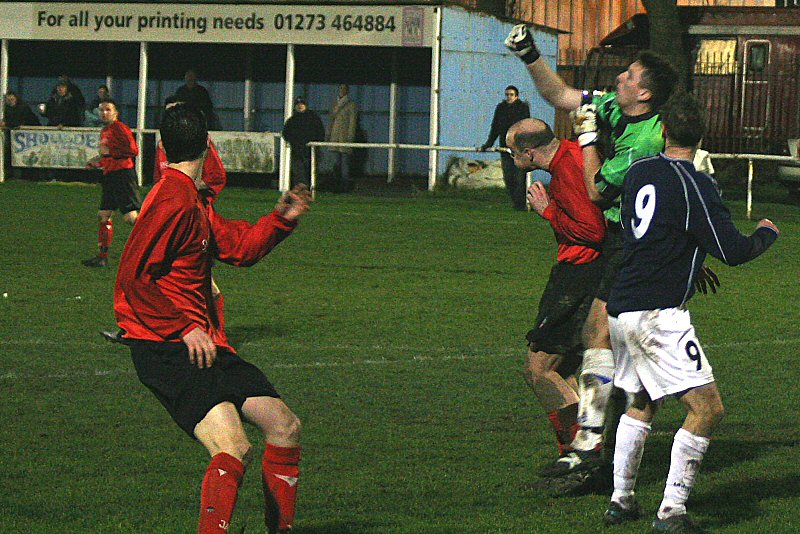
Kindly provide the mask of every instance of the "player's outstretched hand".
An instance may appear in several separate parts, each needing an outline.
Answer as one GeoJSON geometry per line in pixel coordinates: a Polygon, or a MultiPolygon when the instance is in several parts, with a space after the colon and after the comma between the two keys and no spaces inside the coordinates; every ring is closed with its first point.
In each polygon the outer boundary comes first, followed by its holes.
{"type": "Polygon", "coordinates": [[[698,273],[695,283],[695,291],[703,294],[707,294],[709,289],[715,294],[717,293],[717,289],[720,285],[720,280],[714,271],[704,264],[698,273]]]}
{"type": "Polygon", "coordinates": [[[192,330],[183,337],[183,341],[187,345],[190,362],[194,365],[201,369],[210,368],[213,364],[216,358],[216,347],[210,337],[199,327],[192,330]]]}
{"type": "Polygon", "coordinates": [[[540,56],[540,55],[529,29],[526,24],[519,24],[513,27],[513,28],[504,42],[505,46],[510,50],[527,65],[534,63],[540,56]]]}
{"type": "Polygon", "coordinates": [[[771,220],[767,219],[763,219],[759,221],[757,225],[757,229],[760,228],[765,227],[770,229],[779,235],[780,233],[779,229],[778,228],[771,220]]]}
{"type": "Polygon", "coordinates": [[[308,188],[305,184],[298,184],[284,194],[277,203],[276,209],[282,216],[291,221],[295,220],[305,213],[310,209],[310,204],[312,201],[311,194],[308,188]]]}
{"type": "Polygon", "coordinates": [[[527,191],[527,199],[532,208],[541,216],[543,216],[544,212],[550,203],[549,196],[542,182],[536,181],[531,184],[527,191]]]}

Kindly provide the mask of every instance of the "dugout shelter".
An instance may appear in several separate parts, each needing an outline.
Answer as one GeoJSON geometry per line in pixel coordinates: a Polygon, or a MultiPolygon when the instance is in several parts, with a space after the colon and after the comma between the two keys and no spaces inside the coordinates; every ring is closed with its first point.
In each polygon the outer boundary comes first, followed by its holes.
{"type": "MultiPolygon", "coordinates": [[[[164,100],[181,84],[187,68],[199,70],[200,82],[210,90],[224,131],[238,135],[237,158],[267,137],[280,144],[273,155],[281,191],[289,187],[288,145],[278,138],[284,121],[291,115],[294,96],[302,94],[325,121],[339,83],[347,83],[360,110],[360,127],[369,142],[474,148],[486,139],[495,105],[502,99],[504,87],[513,83],[530,103],[532,114],[552,123],[554,110],[539,97],[526,71],[501,44],[514,22],[438,2],[320,2],[310,3],[179,3],[5,2],[0,13],[0,91],[17,90],[29,104],[46,101],[58,75],[68,73],[90,101],[97,86],[104,82],[120,105],[122,120],[135,130],[140,147],[151,145],[164,100]]],[[[454,153],[436,150],[404,151],[387,148],[370,150],[363,172],[391,177],[397,174],[426,174],[431,188],[454,153]]],[[[555,67],[557,52],[557,30],[538,26],[536,38],[544,57],[555,67]]],[[[136,166],[140,181],[150,173],[139,156],[136,166]]],[[[75,137],[47,135],[71,143],[91,137],[87,133],[75,137]]],[[[36,145],[36,137],[28,136],[26,144],[36,145]]]]}

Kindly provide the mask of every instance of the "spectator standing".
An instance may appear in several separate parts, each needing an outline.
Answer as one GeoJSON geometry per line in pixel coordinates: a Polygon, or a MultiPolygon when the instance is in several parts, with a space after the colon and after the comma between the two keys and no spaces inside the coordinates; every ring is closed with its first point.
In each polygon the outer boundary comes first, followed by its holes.
{"type": "Polygon", "coordinates": [[[101,132],[99,147],[99,155],[88,163],[87,167],[102,168],[103,174],[101,181],[102,195],[98,217],[99,221],[98,240],[99,251],[96,257],[83,261],[84,265],[90,267],[106,267],[108,262],[108,252],[113,236],[112,216],[115,209],[119,210],[128,224],[132,225],[136,222],[141,204],[134,167],[134,159],[138,154],[138,148],[130,128],[119,120],[117,104],[111,99],[100,104],[100,115],[105,125],[101,132]]]}
{"type": "Polygon", "coordinates": [[[221,127],[208,91],[205,87],[197,83],[197,73],[193,68],[186,71],[184,78],[185,84],[178,88],[175,95],[176,100],[198,108],[204,113],[208,122],[209,130],[220,130],[221,127]]]}
{"type": "Polygon", "coordinates": [[[71,93],[68,82],[60,80],[45,106],[44,114],[48,121],[48,126],[81,126],[83,121],[83,103],[71,93]]]}
{"type": "Polygon", "coordinates": [[[325,136],[325,129],[319,114],[309,109],[305,97],[299,96],[295,100],[294,113],[286,122],[283,128],[282,135],[291,147],[291,177],[292,187],[300,182],[310,187],[310,170],[311,148],[305,145],[311,141],[322,141],[325,136]]]}
{"type": "MultiPolygon", "coordinates": [[[[86,103],[85,99],[80,89],[77,85],[72,82],[68,75],[64,74],[59,75],[57,82],[59,83],[62,82],[66,83],[68,87],[69,93],[72,94],[81,109],[85,107],[86,103]]],[[[51,96],[57,92],[57,84],[51,92],[51,96]]]]}
{"type": "MultiPolygon", "coordinates": [[[[521,120],[530,117],[530,111],[528,103],[519,98],[519,91],[517,87],[510,85],[505,89],[505,99],[496,106],[489,135],[486,141],[480,148],[484,151],[491,147],[498,138],[500,147],[506,147],[506,135],[509,127],[521,120]]],[[[515,165],[513,156],[504,152],[501,155],[501,164],[504,182],[508,193],[511,197],[513,208],[517,210],[526,210],[526,171],[515,165]]]]}
{"type": "MultiPolygon", "coordinates": [[[[328,142],[345,143],[351,143],[355,142],[358,124],[358,107],[349,97],[349,86],[343,83],[339,88],[338,96],[334,103],[329,116],[329,123],[326,138],[328,142]]],[[[346,192],[353,190],[353,183],[351,175],[351,168],[353,149],[349,147],[330,147],[335,156],[334,169],[334,180],[333,189],[337,192],[346,192]]]]}
{"type": "MultiPolygon", "coordinates": [[[[24,126],[36,126],[40,125],[40,121],[29,105],[22,100],[16,93],[10,91],[5,94],[4,111],[4,120],[0,123],[0,127],[9,129],[24,126]]],[[[21,178],[23,168],[11,168],[11,153],[10,132],[4,130],[5,140],[5,147],[6,155],[5,160],[7,168],[12,171],[12,176],[17,179],[21,178]]]]}
{"type": "Polygon", "coordinates": [[[10,91],[5,94],[4,113],[4,119],[0,126],[8,128],[17,128],[21,126],[36,126],[40,125],[40,121],[29,105],[15,92],[10,91]]]}
{"type": "Polygon", "coordinates": [[[85,113],[85,124],[88,126],[99,126],[103,124],[100,115],[99,106],[101,102],[111,99],[110,91],[106,85],[100,85],[97,90],[97,97],[93,99],[85,113]]]}

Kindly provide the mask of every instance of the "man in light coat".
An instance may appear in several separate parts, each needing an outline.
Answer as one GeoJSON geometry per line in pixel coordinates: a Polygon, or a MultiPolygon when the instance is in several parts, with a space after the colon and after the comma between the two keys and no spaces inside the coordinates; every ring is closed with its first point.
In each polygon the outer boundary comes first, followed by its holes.
{"type": "MultiPolygon", "coordinates": [[[[343,83],[339,88],[338,97],[335,101],[330,113],[328,128],[326,134],[326,142],[351,143],[355,142],[358,120],[358,109],[356,105],[349,97],[349,86],[343,83]]],[[[334,164],[334,176],[333,189],[337,192],[345,192],[353,190],[353,183],[350,174],[353,149],[349,147],[332,147],[331,150],[336,158],[334,164]]]]}

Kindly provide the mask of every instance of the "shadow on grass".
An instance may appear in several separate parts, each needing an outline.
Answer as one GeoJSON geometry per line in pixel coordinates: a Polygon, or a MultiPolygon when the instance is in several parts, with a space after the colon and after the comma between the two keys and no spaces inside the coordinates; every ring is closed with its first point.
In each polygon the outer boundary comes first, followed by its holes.
{"type": "Polygon", "coordinates": [[[694,496],[690,499],[690,506],[708,513],[717,526],[726,526],[754,519],[764,514],[760,502],[775,498],[789,498],[796,499],[800,494],[800,486],[796,483],[800,476],[800,472],[796,471],[776,478],[765,476],[754,478],[736,480],[715,486],[703,494],[694,496]]]}
{"type": "Polygon", "coordinates": [[[269,323],[254,325],[246,325],[226,326],[226,332],[230,341],[234,347],[244,344],[257,342],[272,338],[277,338],[282,337],[287,333],[280,326],[269,323]]]}
{"type": "Polygon", "coordinates": [[[377,524],[367,522],[355,524],[351,522],[337,521],[329,521],[307,526],[296,526],[291,530],[292,534],[351,534],[371,532],[378,532],[382,530],[377,524]]]}

